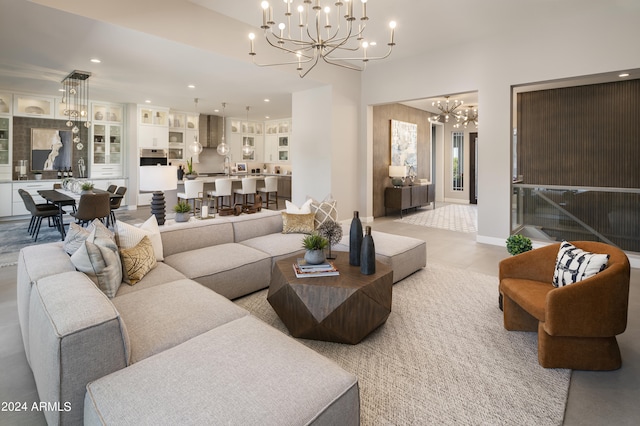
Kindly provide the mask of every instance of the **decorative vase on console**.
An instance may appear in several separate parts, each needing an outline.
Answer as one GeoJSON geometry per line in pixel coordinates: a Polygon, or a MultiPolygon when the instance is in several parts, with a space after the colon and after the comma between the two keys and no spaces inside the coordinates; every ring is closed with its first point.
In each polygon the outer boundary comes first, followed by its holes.
{"type": "Polygon", "coordinates": [[[362,242],[363,239],[362,224],[360,220],[358,211],[354,211],[354,216],[351,223],[349,238],[349,264],[355,266],[360,266],[360,258],[362,242]]]}
{"type": "Polygon", "coordinates": [[[366,225],[364,237],[362,241],[361,252],[361,259],[360,263],[361,273],[365,275],[371,275],[375,273],[375,247],[373,239],[371,235],[371,227],[366,225]]]}

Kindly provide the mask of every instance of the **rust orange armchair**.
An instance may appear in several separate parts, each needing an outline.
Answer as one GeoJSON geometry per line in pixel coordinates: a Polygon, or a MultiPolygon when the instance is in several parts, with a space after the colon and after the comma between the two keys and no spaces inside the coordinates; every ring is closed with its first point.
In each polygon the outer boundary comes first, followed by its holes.
{"type": "Polygon", "coordinates": [[[610,255],[606,269],[587,279],[562,287],[555,288],[552,283],[559,243],[533,250],[502,260],[499,265],[499,291],[503,297],[504,327],[509,331],[538,331],[538,358],[540,365],[546,368],[566,368],[582,370],[612,370],[620,368],[622,362],[619,347],[615,336],[626,331],[630,276],[629,260],[623,251],[613,246],[598,242],[580,241],[571,243],[585,251],[610,255]]]}

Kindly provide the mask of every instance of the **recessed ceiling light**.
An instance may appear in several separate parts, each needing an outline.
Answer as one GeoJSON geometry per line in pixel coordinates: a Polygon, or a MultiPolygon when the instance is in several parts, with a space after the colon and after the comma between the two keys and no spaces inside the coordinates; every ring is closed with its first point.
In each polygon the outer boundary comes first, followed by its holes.
{"type": "Polygon", "coordinates": [[[265,97],[264,102],[270,102],[270,99],[266,98],[265,97]]]}
{"type": "Polygon", "coordinates": [[[219,112],[219,109],[214,109],[214,112],[217,112],[215,113],[219,112]]]}
{"type": "Polygon", "coordinates": [[[623,73],[619,74],[619,77],[628,77],[629,75],[629,73],[623,73]]]}
{"type": "Polygon", "coordinates": [[[101,63],[101,60],[96,58],[92,58],[91,61],[93,63],[101,63]]]}
{"type": "Polygon", "coordinates": [[[188,88],[193,89],[195,88],[195,85],[191,84],[187,86],[188,88]]]}
{"type": "Polygon", "coordinates": [[[61,88],[57,90],[60,92],[65,92],[65,89],[61,88]]]}
{"type": "Polygon", "coordinates": [[[151,103],[151,100],[145,100],[145,103],[151,103]]]}
{"type": "Polygon", "coordinates": [[[376,46],[377,44],[377,42],[373,41],[374,42],[370,42],[369,45],[372,46],[376,46]]]}
{"type": "Polygon", "coordinates": [[[271,117],[269,116],[265,116],[265,119],[269,119],[271,117]]]}

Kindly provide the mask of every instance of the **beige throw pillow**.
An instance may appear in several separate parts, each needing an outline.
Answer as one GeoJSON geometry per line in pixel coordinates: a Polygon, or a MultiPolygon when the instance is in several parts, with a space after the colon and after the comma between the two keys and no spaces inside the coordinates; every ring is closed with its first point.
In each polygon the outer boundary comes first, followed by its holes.
{"type": "Polygon", "coordinates": [[[315,227],[316,229],[324,223],[328,221],[337,221],[338,216],[336,207],[337,201],[332,199],[326,199],[320,202],[312,199],[311,206],[311,213],[314,213],[315,217],[315,227]]]}
{"type": "Polygon", "coordinates": [[[71,260],[76,269],[86,274],[108,297],[113,298],[122,282],[122,267],[118,250],[113,234],[102,224],[98,225],[96,224],[85,241],[71,256],[71,260]]]}
{"type": "Polygon", "coordinates": [[[158,224],[155,216],[153,215],[139,227],[134,226],[120,221],[116,221],[116,232],[117,242],[120,249],[125,249],[135,247],[142,239],[144,236],[148,236],[152,245],[156,260],[160,261],[164,260],[163,255],[163,246],[158,224]]]}
{"type": "Polygon", "coordinates": [[[134,247],[122,249],[120,251],[123,266],[126,276],[125,282],[131,285],[133,285],[140,281],[145,275],[157,265],[156,259],[151,241],[148,236],[144,236],[138,244],[134,247]]]}

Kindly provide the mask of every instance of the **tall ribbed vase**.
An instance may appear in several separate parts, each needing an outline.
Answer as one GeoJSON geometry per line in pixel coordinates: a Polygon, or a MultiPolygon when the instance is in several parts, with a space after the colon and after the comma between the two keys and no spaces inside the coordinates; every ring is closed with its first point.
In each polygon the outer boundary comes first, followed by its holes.
{"type": "Polygon", "coordinates": [[[360,220],[358,211],[354,211],[354,216],[351,223],[349,238],[349,261],[350,265],[356,266],[360,266],[360,260],[361,248],[363,237],[362,225],[360,220]]]}
{"type": "Polygon", "coordinates": [[[373,239],[371,235],[371,227],[366,225],[366,229],[361,248],[361,261],[360,263],[361,273],[365,275],[370,275],[375,273],[375,247],[373,239]]]}

